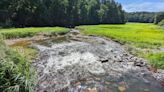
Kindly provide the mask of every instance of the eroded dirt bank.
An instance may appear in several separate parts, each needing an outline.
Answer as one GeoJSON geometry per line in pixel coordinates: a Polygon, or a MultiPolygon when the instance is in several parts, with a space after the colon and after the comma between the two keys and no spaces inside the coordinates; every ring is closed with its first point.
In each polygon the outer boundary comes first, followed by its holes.
{"type": "Polygon", "coordinates": [[[36,91],[39,92],[162,92],[164,91],[160,84],[158,80],[162,80],[164,74],[162,72],[158,73],[153,73],[148,70],[149,67],[144,59],[136,57],[130,54],[119,44],[111,40],[93,36],[83,36],[79,34],[77,30],[73,30],[73,31],[65,35],[65,39],[64,39],[57,43],[53,42],[45,41],[41,43],[36,44],[33,46],[40,50],[39,58],[35,61],[34,66],[36,67],[38,74],[38,82],[36,91]]]}

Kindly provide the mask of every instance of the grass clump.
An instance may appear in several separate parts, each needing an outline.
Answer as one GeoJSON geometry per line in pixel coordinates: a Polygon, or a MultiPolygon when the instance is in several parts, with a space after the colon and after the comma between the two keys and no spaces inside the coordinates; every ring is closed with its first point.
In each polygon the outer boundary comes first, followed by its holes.
{"type": "Polygon", "coordinates": [[[36,59],[37,55],[38,55],[38,51],[35,49],[27,47],[17,46],[12,47],[13,50],[19,53],[20,53],[21,56],[29,61],[33,61],[32,60],[36,59]]]}
{"type": "Polygon", "coordinates": [[[20,53],[21,56],[29,61],[31,61],[37,58],[38,52],[38,50],[34,48],[33,48],[29,45],[31,45],[31,42],[29,41],[20,41],[18,42],[17,42],[9,46],[13,49],[13,50],[19,53],[20,53]]]}
{"type": "Polygon", "coordinates": [[[150,62],[150,64],[154,67],[164,69],[164,53],[156,53],[152,54],[148,54],[146,57],[150,62]]]}
{"type": "Polygon", "coordinates": [[[35,73],[33,69],[33,68],[30,67],[30,63],[24,58],[17,53],[18,52],[13,51],[5,45],[1,38],[0,41],[0,91],[3,92],[32,92],[34,91],[35,81],[35,73]]]}
{"type": "Polygon", "coordinates": [[[36,35],[37,33],[44,32],[50,32],[54,33],[52,32],[59,33],[68,32],[69,30],[70,29],[59,27],[34,27],[36,28],[30,27],[32,28],[12,28],[4,29],[0,29],[0,34],[3,34],[1,35],[6,36],[4,37],[8,39],[13,38],[17,38],[30,37],[36,35]]]}

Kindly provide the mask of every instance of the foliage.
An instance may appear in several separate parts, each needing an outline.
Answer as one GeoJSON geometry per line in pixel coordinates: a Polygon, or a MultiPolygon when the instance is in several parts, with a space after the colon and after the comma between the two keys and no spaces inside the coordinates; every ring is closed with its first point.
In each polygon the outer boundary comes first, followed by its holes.
{"type": "Polygon", "coordinates": [[[156,14],[154,23],[157,24],[164,19],[164,12],[160,12],[156,14]]]}
{"type": "Polygon", "coordinates": [[[56,27],[38,27],[36,28],[14,28],[0,29],[0,34],[1,34],[7,38],[17,38],[24,37],[33,36],[38,33],[41,32],[57,32],[55,33],[67,32],[70,30],[66,28],[56,27]]]}
{"type": "Polygon", "coordinates": [[[82,24],[90,24],[109,23],[126,23],[125,19],[124,12],[121,5],[117,3],[113,0],[0,0],[0,15],[1,19],[0,20],[0,24],[3,26],[25,27],[38,26],[62,26],[71,27],[82,24]]]}
{"type": "Polygon", "coordinates": [[[0,88],[1,92],[32,92],[34,91],[35,81],[35,74],[34,70],[30,66],[29,62],[22,57],[16,52],[15,52],[10,49],[3,43],[2,38],[0,41],[0,88]]]}
{"type": "Polygon", "coordinates": [[[127,15],[127,18],[128,22],[134,22],[147,23],[153,23],[154,22],[154,18],[156,13],[152,12],[133,12],[125,14],[127,15]]]}
{"type": "Polygon", "coordinates": [[[148,54],[146,57],[146,59],[147,57],[150,62],[150,64],[151,64],[155,67],[164,69],[164,53],[156,53],[152,54],[148,54]]]}
{"type": "Polygon", "coordinates": [[[141,48],[153,48],[158,47],[162,45],[164,45],[164,30],[162,29],[158,29],[158,26],[152,24],[136,23],[129,23],[125,25],[102,25],[82,26],[76,27],[78,28],[84,31],[81,31],[86,34],[93,35],[91,34],[102,36],[106,36],[114,39],[119,41],[128,43],[141,48]]]}
{"type": "Polygon", "coordinates": [[[159,26],[164,27],[164,19],[158,23],[159,26]]]}

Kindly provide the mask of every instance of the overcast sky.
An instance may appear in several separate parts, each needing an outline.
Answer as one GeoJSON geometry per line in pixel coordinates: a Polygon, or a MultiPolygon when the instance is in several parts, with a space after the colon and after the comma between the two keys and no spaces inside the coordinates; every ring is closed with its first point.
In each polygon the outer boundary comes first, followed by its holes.
{"type": "Polygon", "coordinates": [[[123,5],[123,9],[128,12],[143,11],[155,12],[164,11],[164,0],[115,0],[118,2],[122,4],[123,5]]]}

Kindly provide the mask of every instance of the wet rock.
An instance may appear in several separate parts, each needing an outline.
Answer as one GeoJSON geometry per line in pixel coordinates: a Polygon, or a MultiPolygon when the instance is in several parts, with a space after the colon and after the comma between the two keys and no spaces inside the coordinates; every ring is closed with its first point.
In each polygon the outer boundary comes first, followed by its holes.
{"type": "Polygon", "coordinates": [[[141,59],[136,59],[135,63],[134,61],[134,66],[137,66],[142,67],[146,65],[146,62],[141,59]]]}
{"type": "Polygon", "coordinates": [[[143,78],[144,83],[150,84],[150,81],[146,80],[148,79],[143,78]]]}
{"type": "Polygon", "coordinates": [[[118,86],[119,91],[121,92],[125,92],[126,90],[126,85],[124,84],[120,84],[122,85],[118,86]]]}
{"type": "Polygon", "coordinates": [[[88,36],[97,37],[97,35],[95,35],[91,34],[91,35],[88,36]]]}
{"type": "Polygon", "coordinates": [[[164,81],[164,70],[158,69],[157,68],[155,73],[153,73],[153,76],[158,80],[162,82],[164,81]]]}
{"type": "Polygon", "coordinates": [[[76,86],[80,86],[81,84],[82,83],[78,82],[74,85],[76,86]]]}
{"type": "Polygon", "coordinates": [[[105,60],[101,60],[100,59],[101,63],[105,63],[109,61],[108,59],[103,59],[105,60]]]}
{"type": "Polygon", "coordinates": [[[149,92],[149,89],[144,89],[144,92],[149,92]]]}
{"type": "Polygon", "coordinates": [[[77,35],[81,33],[77,30],[73,29],[70,31],[70,34],[75,35],[77,35]]]}
{"type": "Polygon", "coordinates": [[[95,88],[88,88],[86,92],[97,92],[99,91],[95,88]]]}

